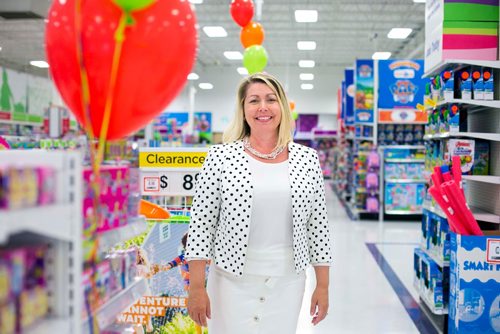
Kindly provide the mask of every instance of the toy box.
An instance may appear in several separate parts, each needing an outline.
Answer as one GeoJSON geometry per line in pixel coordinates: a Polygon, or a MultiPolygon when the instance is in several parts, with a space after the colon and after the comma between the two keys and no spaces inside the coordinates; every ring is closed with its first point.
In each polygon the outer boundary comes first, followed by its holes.
{"type": "Polygon", "coordinates": [[[385,211],[405,211],[418,213],[421,210],[425,193],[425,185],[423,184],[410,183],[406,184],[394,183],[387,182],[385,186],[385,211]]]}
{"type": "Polygon", "coordinates": [[[430,253],[437,259],[443,262],[448,262],[450,259],[450,254],[449,231],[449,226],[446,218],[442,217],[438,215],[434,214],[431,223],[432,229],[431,227],[432,234],[430,238],[430,253]]]}
{"type": "Polygon", "coordinates": [[[472,170],[472,175],[489,175],[490,150],[490,145],[488,141],[476,140],[474,150],[474,158],[472,170]]]}
{"type": "Polygon", "coordinates": [[[421,282],[420,287],[421,295],[432,307],[435,311],[442,311],[446,308],[449,297],[449,267],[440,268],[433,259],[424,253],[420,256],[421,262],[421,282]]]}
{"type": "Polygon", "coordinates": [[[450,163],[453,156],[460,156],[461,164],[462,174],[467,175],[472,175],[472,168],[474,163],[475,140],[455,139],[449,139],[447,146],[447,151],[445,154],[445,160],[450,163]]]}
{"type": "Polygon", "coordinates": [[[413,284],[415,288],[419,292],[421,288],[421,259],[423,255],[423,251],[419,248],[415,248],[414,251],[414,277],[413,284]]]}
{"type": "Polygon", "coordinates": [[[500,236],[464,236],[450,233],[451,254],[450,269],[450,292],[449,321],[448,325],[449,333],[500,333],[500,236]]]}

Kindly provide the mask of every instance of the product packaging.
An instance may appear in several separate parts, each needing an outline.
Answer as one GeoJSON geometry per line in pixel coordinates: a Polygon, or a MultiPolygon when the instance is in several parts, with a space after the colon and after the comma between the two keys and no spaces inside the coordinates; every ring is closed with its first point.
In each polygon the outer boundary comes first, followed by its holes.
{"type": "Polygon", "coordinates": [[[482,333],[487,334],[500,332],[500,236],[463,236],[451,232],[450,239],[451,246],[450,275],[450,291],[449,314],[448,332],[454,334],[482,333]]]}

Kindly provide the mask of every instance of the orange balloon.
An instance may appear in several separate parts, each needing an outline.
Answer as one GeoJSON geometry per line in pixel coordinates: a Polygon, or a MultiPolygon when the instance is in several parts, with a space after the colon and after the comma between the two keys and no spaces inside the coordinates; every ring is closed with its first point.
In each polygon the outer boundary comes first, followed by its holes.
{"type": "Polygon", "coordinates": [[[240,40],[242,44],[245,49],[253,45],[262,45],[264,38],[264,31],[260,23],[255,22],[251,22],[241,29],[240,40]]]}
{"type": "Polygon", "coordinates": [[[293,101],[289,101],[290,110],[292,110],[292,112],[295,108],[295,102],[293,101]]]}

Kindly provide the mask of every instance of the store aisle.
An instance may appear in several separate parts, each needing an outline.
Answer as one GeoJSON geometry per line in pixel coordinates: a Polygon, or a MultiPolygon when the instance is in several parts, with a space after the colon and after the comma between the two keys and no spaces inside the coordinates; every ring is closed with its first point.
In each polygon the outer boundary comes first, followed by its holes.
{"type": "Polygon", "coordinates": [[[330,187],[327,184],[327,199],[330,221],[333,227],[334,241],[334,262],[331,271],[330,296],[330,307],[329,314],[325,320],[314,328],[310,323],[311,319],[309,315],[310,297],[315,283],[313,279],[313,268],[309,269],[304,301],[299,319],[297,334],[367,333],[434,333],[427,320],[422,317],[417,305],[418,295],[412,286],[413,274],[413,251],[419,239],[420,224],[412,222],[391,222],[379,224],[375,221],[351,221],[330,187]],[[405,310],[404,301],[409,311],[405,310]]]}

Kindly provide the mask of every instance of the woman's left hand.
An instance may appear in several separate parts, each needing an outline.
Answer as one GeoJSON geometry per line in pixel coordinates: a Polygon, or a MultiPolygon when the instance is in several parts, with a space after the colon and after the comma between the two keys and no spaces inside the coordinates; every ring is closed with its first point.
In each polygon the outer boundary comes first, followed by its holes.
{"type": "Polygon", "coordinates": [[[322,287],[316,287],[312,295],[311,301],[310,314],[313,317],[312,322],[313,325],[316,325],[326,317],[328,311],[329,305],[329,297],[328,288],[322,287]]]}

